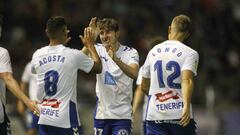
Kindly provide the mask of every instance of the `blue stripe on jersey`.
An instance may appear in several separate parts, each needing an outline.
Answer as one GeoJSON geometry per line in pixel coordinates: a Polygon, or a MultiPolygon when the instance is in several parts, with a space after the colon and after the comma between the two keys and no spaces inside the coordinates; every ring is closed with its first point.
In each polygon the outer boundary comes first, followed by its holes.
{"type": "Polygon", "coordinates": [[[98,102],[99,100],[97,96],[96,99],[96,106],[93,114],[94,116],[95,119],[96,117],[96,115],[98,106],[98,102]]]}
{"type": "Polygon", "coordinates": [[[145,119],[146,121],[148,110],[149,106],[149,102],[151,98],[151,95],[148,95],[147,107],[145,111],[146,111],[145,115],[145,119]]]}
{"type": "Polygon", "coordinates": [[[69,110],[70,108],[69,112],[70,110],[70,123],[71,127],[75,127],[79,126],[79,124],[77,114],[76,104],[74,102],[70,101],[70,105],[69,110]]]}

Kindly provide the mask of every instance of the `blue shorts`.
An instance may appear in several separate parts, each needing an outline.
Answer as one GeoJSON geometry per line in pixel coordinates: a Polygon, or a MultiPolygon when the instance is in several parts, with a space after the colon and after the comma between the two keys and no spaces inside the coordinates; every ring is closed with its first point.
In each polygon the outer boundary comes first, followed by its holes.
{"type": "Polygon", "coordinates": [[[147,130],[147,135],[196,135],[196,122],[192,119],[191,119],[189,124],[185,127],[182,127],[182,126],[178,124],[180,120],[167,120],[147,121],[147,126],[146,124],[147,130]]]}
{"type": "Polygon", "coordinates": [[[143,121],[142,124],[142,135],[147,135],[146,132],[147,131],[146,128],[146,121],[143,121]]]}
{"type": "Polygon", "coordinates": [[[61,128],[52,126],[44,125],[39,125],[39,135],[82,135],[82,131],[81,127],[77,126],[79,127],[65,128],[61,128]]]}
{"type": "Polygon", "coordinates": [[[38,121],[39,117],[35,115],[30,111],[29,110],[25,113],[27,113],[26,116],[27,116],[26,119],[27,123],[26,121],[27,125],[27,128],[30,129],[38,129],[39,125],[38,126],[38,121]]]}
{"type": "Polygon", "coordinates": [[[2,104],[4,116],[4,122],[0,123],[0,135],[11,135],[10,124],[9,118],[8,118],[5,110],[5,106],[2,104]]]}
{"type": "Polygon", "coordinates": [[[94,119],[94,135],[130,135],[132,130],[132,124],[131,120],[127,119],[119,119],[121,120],[115,119],[94,119]]]}

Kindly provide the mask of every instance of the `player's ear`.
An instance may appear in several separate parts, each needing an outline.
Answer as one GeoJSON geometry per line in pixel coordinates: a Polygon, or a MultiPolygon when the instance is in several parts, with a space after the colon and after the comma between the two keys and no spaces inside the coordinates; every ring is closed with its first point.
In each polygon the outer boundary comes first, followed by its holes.
{"type": "Polygon", "coordinates": [[[48,37],[49,37],[49,33],[47,29],[45,29],[45,32],[48,37]]]}
{"type": "Polygon", "coordinates": [[[119,38],[120,36],[120,31],[116,31],[116,37],[119,38]]]}
{"type": "Polygon", "coordinates": [[[168,30],[168,34],[172,33],[171,32],[171,26],[169,24],[168,30]]]}

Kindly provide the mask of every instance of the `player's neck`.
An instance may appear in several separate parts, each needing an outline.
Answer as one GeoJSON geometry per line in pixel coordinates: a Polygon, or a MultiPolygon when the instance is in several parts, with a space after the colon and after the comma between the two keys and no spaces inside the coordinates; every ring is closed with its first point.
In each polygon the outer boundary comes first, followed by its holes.
{"type": "Polygon", "coordinates": [[[171,34],[171,36],[169,36],[169,40],[176,40],[182,42],[184,41],[185,37],[183,34],[177,33],[175,34],[171,34]]]}
{"type": "Polygon", "coordinates": [[[60,44],[64,44],[63,43],[61,40],[51,39],[50,40],[49,46],[55,46],[60,44]]]}

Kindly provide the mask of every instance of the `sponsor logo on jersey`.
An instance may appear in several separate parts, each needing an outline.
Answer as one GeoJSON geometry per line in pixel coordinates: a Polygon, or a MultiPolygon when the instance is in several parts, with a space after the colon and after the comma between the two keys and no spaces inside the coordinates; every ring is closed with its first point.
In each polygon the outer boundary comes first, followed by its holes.
{"type": "Polygon", "coordinates": [[[159,93],[155,94],[156,98],[156,100],[160,101],[158,102],[163,102],[168,100],[171,99],[179,99],[178,93],[174,93],[171,89],[171,91],[169,91],[165,93],[159,93]]]}
{"type": "Polygon", "coordinates": [[[59,106],[61,102],[60,102],[56,99],[44,99],[41,104],[41,115],[45,115],[59,117],[59,106]]]}
{"type": "Polygon", "coordinates": [[[169,91],[168,91],[165,93],[159,93],[155,94],[156,98],[155,102],[157,110],[160,111],[168,110],[181,109],[183,108],[183,102],[178,102],[162,103],[171,99],[174,99],[175,100],[180,98],[178,94],[178,93],[175,92],[171,90],[169,91]]]}
{"type": "Polygon", "coordinates": [[[160,104],[156,104],[156,107],[158,111],[173,110],[182,109],[183,107],[183,102],[172,102],[170,103],[160,104]]]}
{"type": "Polygon", "coordinates": [[[49,106],[53,108],[59,108],[59,106],[61,102],[58,102],[57,99],[44,99],[41,104],[43,106],[49,106]]]}

